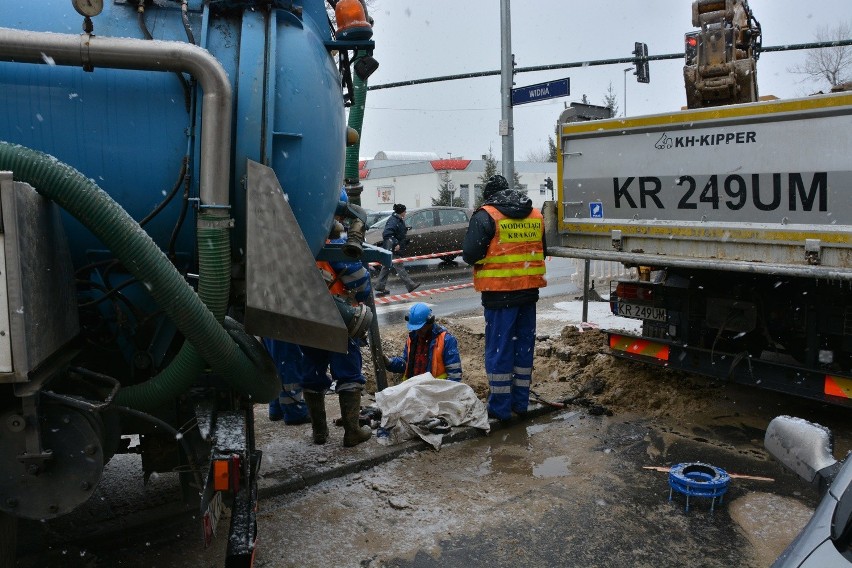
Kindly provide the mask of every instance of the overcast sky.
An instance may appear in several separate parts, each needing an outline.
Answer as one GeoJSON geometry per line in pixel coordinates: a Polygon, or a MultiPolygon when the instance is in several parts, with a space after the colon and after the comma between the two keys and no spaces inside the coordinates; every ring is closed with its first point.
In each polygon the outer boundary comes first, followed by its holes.
{"type": "MultiPolygon", "coordinates": [[[[683,53],[683,33],[692,30],[690,0],[511,0],[511,41],[517,67],[525,67],[626,57],[630,57],[636,40],[648,44],[649,55],[683,53]]],[[[381,65],[369,80],[369,85],[472,72],[500,70],[500,0],[373,0],[371,14],[375,21],[375,56],[381,65]]],[[[478,158],[491,147],[498,160],[503,152],[497,126],[501,117],[500,76],[486,77],[368,91],[360,155],[368,158],[383,150],[433,152],[441,156],[478,158]]],[[[627,116],[667,112],[685,106],[682,72],[683,59],[650,62],[650,84],[639,84],[623,64],[515,74],[515,87],[570,77],[571,96],[514,107],[515,160],[524,160],[530,152],[545,149],[563,105],[587,96],[591,104],[602,104],[610,84],[618,101],[619,115],[625,110],[624,90],[626,74],[627,116]]],[[[749,4],[763,31],[763,46],[814,42],[817,29],[852,21],[852,0],[750,0],[749,4]]],[[[790,98],[805,96],[819,87],[787,71],[793,65],[804,61],[806,51],[764,53],[757,63],[759,94],[790,98]]]]}

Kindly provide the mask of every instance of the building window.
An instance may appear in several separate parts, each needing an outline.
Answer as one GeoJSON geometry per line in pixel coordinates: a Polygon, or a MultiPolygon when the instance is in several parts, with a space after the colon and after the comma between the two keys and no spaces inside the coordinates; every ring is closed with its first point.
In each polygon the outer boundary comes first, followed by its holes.
{"type": "Polygon", "coordinates": [[[459,197],[464,205],[462,206],[469,207],[471,205],[469,184],[460,184],[459,197]]]}

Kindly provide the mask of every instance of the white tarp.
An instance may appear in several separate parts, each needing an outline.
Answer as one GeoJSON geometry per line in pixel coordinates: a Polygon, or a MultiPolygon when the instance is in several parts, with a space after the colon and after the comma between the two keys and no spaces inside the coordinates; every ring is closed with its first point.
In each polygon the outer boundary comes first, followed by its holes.
{"type": "Polygon", "coordinates": [[[377,439],[381,445],[392,445],[419,436],[436,450],[441,446],[445,426],[469,426],[481,429],[487,433],[490,429],[486,407],[476,396],[472,388],[468,385],[447,380],[435,379],[429,372],[409,379],[396,386],[389,387],[376,393],[376,405],[382,414],[380,428],[387,432],[387,436],[380,435],[377,439]]]}

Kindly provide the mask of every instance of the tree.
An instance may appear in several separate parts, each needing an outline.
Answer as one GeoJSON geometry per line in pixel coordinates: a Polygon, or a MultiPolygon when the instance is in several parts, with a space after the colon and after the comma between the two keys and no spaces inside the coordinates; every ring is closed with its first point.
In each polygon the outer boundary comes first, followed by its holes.
{"type": "Polygon", "coordinates": [[[448,172],[441,176],[442,180],[439,186],[439,194],[438,198],[432,198],[432,206],[445,206],[464,207],[464,203],[461,197],[455,196],[454,192],[450,192],[449,185],[450,180],[448,172]]]}
{"type": "MultiPolygon", "coordinates": [[[[788,69],[789,72],[804,75],[806,80],[818,83],[827,82],[830,88],[852,80],[852,46],[836,46],[832,47],[809,50],[803,64],[798,64],[788,69]]],[[[828,42],[848,39],[850,35],[850,24],[846,22],[840,22],[834,28],[824,27],[819,28],[815,35],[818,42],[828,42]]]]}
{"type": "MultiPolygon", "coordinates": [[[[481,183],[482,188],[485,184],[491,176],[501,173],[498,169],[498,163],[493,153],[493,149],[489,145],[489,150],[487,155],[483,155],[483,158],[485,165],[483,172],[478,178],[481,183]]],[[[520,176],[516,170],[514,170],[513,174],[514,187],[520,188],[520,176]]],[[[476,194],[474,208],[478,208],[482,203],[481,188],[476,194]]]]}
{"type": "Polygon", "coordinates": [[[493,148],[489,146],[488,154],[482,156],[485,163],[483,172],[478,178],[481,183],[481,187],[480,190],[475,192],[474,208],[478,208],[482,203],[482,193],[481,189],[490,178],[492,176],[498,173],[497,168],[497,161],[493,153],[493,148]]]}
{"type": "Polygon", "coordinates": [[[611,110],[611,116],[616,117],[619,109],[617,101],[617,97],[613,89],[612,83],[610,82],[606,93],[604,97],[604,106],[611,110]]]}
{"type": "Polygon", "coordinates": [[[552,136],[548,136],[548,149],[538,149],[529,151],[526,156],[526,161],[542,163],[547,162],[556,162],[557,152],[555,142],[552,136]]]}
{"type": "Polygon", "coordinates": [[[558,155],[557,151],[557,147],[554,138],[549,136],[548,139],[549,157],[548,162],[553,162],[553,163],[557,162],[558,155]]]}
{"type": "Polygon", "coordinates": [[[549,161],[549,154],[547,149],[543,148],[539,148],[532,150],[528,151],[525,157],[525,161],[532,162],[543,163],[549,161]]]}

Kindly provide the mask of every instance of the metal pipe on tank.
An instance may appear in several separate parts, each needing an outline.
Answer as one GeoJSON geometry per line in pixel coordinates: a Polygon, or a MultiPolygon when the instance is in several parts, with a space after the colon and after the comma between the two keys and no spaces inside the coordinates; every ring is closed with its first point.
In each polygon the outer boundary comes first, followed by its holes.
{"type": "Polygon", "coordinates": [[[108,37],[37,32],[0,28],[0,60],[8,61],[45,64],[48,56],[55,65],[139,70],[188,72],[198,80],[203,91],[202,121],[200,151],[200,196],[202,205],[216,206],[207,213],[219,216],[228,216],[230,167],[232,94],[230,81],[221,63],[206,50],[197,46],[181,42],[108,37]]]}

